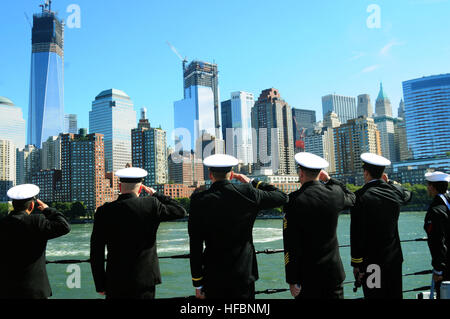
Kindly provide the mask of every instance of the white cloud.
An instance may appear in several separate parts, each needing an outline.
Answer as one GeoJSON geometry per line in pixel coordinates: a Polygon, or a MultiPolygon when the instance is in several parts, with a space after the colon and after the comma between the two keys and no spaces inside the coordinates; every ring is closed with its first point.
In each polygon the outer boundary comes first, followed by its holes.
{"type": "Polygon", "coordinates": [[[403,42],[399,42],[395,40],[392,40],[387,44],[380,50],[379,54],[384,56],[388,55],[389,52],[393,46],[399,45],[403,45],[405,43],[403,42]]]}
{"type": "Polygon", "coordinates": [[[378,65],[376,65],[369,66],[365,68],[360,72],[364,73],[367,73],[372,72],[376,70],[381,66],[377,64],[378,65]]]}

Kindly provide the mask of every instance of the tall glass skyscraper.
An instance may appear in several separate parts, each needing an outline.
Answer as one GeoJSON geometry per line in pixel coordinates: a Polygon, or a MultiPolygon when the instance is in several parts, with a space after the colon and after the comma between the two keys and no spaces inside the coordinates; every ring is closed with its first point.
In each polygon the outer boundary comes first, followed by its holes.
{"type": "Polygon", "coordinates": [[[32,144],[41,147],[42,142],[46,140],[49,136],[56,136],[63,132],[64,112],[64,90],[63,86],[64,78],[64,53],[63,49],[64,41],[64,30],[62,22],[57,17],[55,13],[51,11],[51,8],[47,4],[42,7],[42,12],[33,16],[32,42],[31,74],[28,125],[28,133],[27,144],[32,144]]]}
{"type": "Polygon", "coordinates": [[[450,80],[450,74],[443,74],[424,77],[403,82],[403,89],[405,109],[406,130],[408,145],[412,152],[413,159],[416,159],[443,155],[450,151],[450,80]]]}
{"type": "Polygon", "coordinates": [[[119,169],[124,168],[127,164],[132,162],[131,149],[131,130],[136,127],[136,113],[134,109],[133,103],[130,98],[125,92],[115,89],[111,89],[101,92],[92,103],[92,109],[89,113],[89,134],[98,133],[104,135],[105,158],[106,164],[106,172],[114,172],[119,169]]]}
{"type": "Polygon", "coordinates": [[[334,94],[330,94],[322,97],[322,104],[323,116],[330,112],[333,112],[337,114],[339,119],[341,123],[345,124],[348,120],[356,118],[357,116],[356,98],[352,97],[343,96],[334,94]]]}
{"type": "Polygon", "coordinates": [[[65,114],[64,117],[64,133],[68,133],[77,134],[78,132],[78,126],[77,115],[75,114],[65,114]]]}
{"type": "Polygon", "coordinates": [[[222,113],[222,123],[223,137],[226,142],[226,153],[234,156],[239,159],[241,163],[246,164],[253,163],[252,131],[251,120],[251,110],[255,103],[253,94],[247,92],[240,91],[231,93],[231,99],[228,101],[222,102],[222,113]]]}
{"type": "Polygon", "coordinates": [[[190,141],[182,141],[184,150],[195,150],[195,142],[205,133],[220,138],[221,133],[219,96],[218,81],[218,72],[217,65],[205,62],[197,61],[192,61],[184,70],[184,99],[179,101],[174,102],[174,128],[179,130],[174,134],[179,137],[183,130],[190,133],[190,141]]]}
{"type": "Polygon", "coordinates": [[[6,140],[11,140],[15,147],[20,149],[24,148],[25,144],[25,120],[23,119],[22,108],[15,106],[13,102],[9,99],[5,97],[0,97],[0,138],[6,140]]]}

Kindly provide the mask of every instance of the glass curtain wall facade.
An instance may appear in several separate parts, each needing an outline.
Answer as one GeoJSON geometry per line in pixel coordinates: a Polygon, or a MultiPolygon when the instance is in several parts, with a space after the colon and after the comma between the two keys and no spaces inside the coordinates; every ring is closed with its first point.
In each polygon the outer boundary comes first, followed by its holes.
{"type": "Polygon", "coordinates": [[[102,92],[98,95],[92,103],[92,109],[89,113],[89,134],[98,133],[104,135],[104,141],[106,168],[106,172],[114,172],[121,168],[125,168],[126,164],[131,163],[132,159],[131,152],[131,130],[136,127],[136,112],[134,109],[133,103],[128,95],[122,91],[114,89],[110,89],[102,92]]]}
{"type": "Polygon", "coordinates": [[[413,158],[417,159],[443,155],[450,151],[450,90],[450,74],[442,74],[415,79],[403,82],[403,88],[405,111],[406,131],[407,135],[408,147],[411,149],[413,158]]]}
{"type": "Polygon", "coordinates": [[[208,134],[220,138],[222,133],[221,130],[219,94],[218,81],[218,70],[217,65],[206,62],[198,61],[192,61],[184,70],[183,78],[184,84],[184,99],[179,101],[174,102],[174,116],[175,142],[182,142],[183,151],[196,150],[195,142],[198,141],[202,134],[208,134]]]}
{"type": "Polygon", "coordinates": [[[42,143],[50,136],[56,136],[64,131],[64,90],[63,86],[64,80],[64,30],[62,22],[56,17],[55,13],[47,9],[43,9],[42,13],[33,15],[31,70],[27,144],[33,144],[40,148],[42,143]]]}
{"type": "Polygon", "coordinates": [[[243,164],[249,164],[253,163],[252,131],[251,120],[251,110],[255,103],[253,93],[239,91],[231,93],[231,99],[222,103],[226,110],[222,110],[222,121],[224,136],[223,134],[227,147],[226,153],[234,156],[243,164]],[[232,130],[226,131],[227,128],[232,130]]]}
{"type": "Polygon", "coordinates": [[[6,139],[11,140],[15,147],[20,149],[24,148],[25,144],[25,120],[23,119],[22,108],[15,106],[13,102],[7,98],[3,97],[0,97],[0,139],[6,139]]]}
{"type": "Polygon", "coordinates": [[[348,120],[353,119],[357,117],[356,98],[352,97],[343,96],[334,94],[330,94],[322,97],[322,109],[324,115],[330,112],[333,112],[337,114],[341,123],[345,124],[348,120]]]}

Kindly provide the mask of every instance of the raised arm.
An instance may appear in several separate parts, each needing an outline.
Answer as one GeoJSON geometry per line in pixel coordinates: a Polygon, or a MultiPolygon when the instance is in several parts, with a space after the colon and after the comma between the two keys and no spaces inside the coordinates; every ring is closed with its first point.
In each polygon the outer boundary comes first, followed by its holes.
{"type": "Polygon", "coordinates": [[[47,239],[51,239],[59,237],[64,235],[70,232],[70,225],[64,215],[55,209],[50,207],[43,202],[38,199],[37,202],[38,206],[37,207],[42,213],[38,219],[38,227],[41,234],[47,239]]]}

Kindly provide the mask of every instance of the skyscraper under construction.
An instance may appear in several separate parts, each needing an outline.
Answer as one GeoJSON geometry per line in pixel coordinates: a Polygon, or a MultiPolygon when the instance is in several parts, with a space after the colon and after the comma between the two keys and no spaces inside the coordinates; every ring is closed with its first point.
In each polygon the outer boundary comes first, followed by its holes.
{"type": "Polygon", "coordinates": [[[64,80],[64,29],[63,22],[57,18],[55,12],[51,11],[51,0],[49,0],[42,6],[42,12],[33,16],[31,69],[29,107],[27,144],[32,144],[40,148],[42,143],[50,136],[56,136],[63,132],[64,124],[64,90],[63,86],[64,80]]]}

